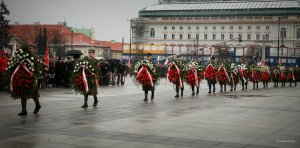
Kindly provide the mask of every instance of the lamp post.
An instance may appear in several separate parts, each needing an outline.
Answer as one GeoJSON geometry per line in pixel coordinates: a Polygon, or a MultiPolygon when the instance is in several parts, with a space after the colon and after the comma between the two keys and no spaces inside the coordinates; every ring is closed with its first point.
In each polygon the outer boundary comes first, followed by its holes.
{"type": "Polygon", "coordinates": [[[277,57],[277,61],[279,65],[279,52],[280,44],[279,46],[280,42],[280,21],[281,17],[278,17],[279,21],[278,22],[278,46],[277,53],[278,51],[277,57]]]}
{"type": "Polygon", "coordinates": [[[135,22],[131,19],[126,21],[130,21],[130,37],[129,50],[129,59],[131,59],[131,54],[133,53],[131,53],[132,39],[132,22],[135,22]]]}

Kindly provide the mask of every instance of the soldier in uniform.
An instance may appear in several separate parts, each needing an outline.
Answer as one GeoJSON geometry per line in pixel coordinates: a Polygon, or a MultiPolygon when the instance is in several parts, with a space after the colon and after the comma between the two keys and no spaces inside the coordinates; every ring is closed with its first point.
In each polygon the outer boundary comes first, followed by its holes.
{"type": "Polygon", "coordinates": [[[213,93],[215,93],[215,85],[217,81],[216,82],[217,71],[217,67],[215,63],[215,58],[213,57],[212,56],[209,62],[209,65],[208,65],[205,70],[205,74],[204,74],[207,80],[209,88],[209,93],[208,91],[209,95],[212,91],[211,90],[212,86],[213,88],[213,93]],[[207,68],[209,68],[208,66],[211,66],[211,71],[207,68]],[[207,76],[209,77],[206,77],[207,76]]]}
{"type": "MultiPolygon", "coordinates": [[[[17,115],[21,116],[25,116],[27,115],[27,111],[26,107],[27,103],[27,99],[33,98],[33,99],[35,103],[35,108],[33,112],[33,114],[37,114],[39,111],[41,107],[39,100],[40,95],[39,94],[37,83],[36,83],[33,89],[33,94],[30,96],[24,97],[26,96],[21,97],[21,101],[22,111],[17,115]]],[[[35,55],[35,47],[33,46],[29,46],[28,49],[31,54],[36,58],[38,57],[36,56],[35,55]]],[[[34,78],[37,79],[37,77],[35,74],[34,78]]],[[[37,70],[39,69],[34,69],[37,70]]],[[[26,50],[25,48],[24,50],[26,50]]]]}
{"type": "MultiPolygon", "coordinates": [[[[148,85],[143,85],[143,90],[145,94],[145,96],[144,101],[147,102],[148,100],[148,91],[151,91],[151,100],[155,99],[154,98],[154,94],[155,88],[153,84],[153,87],[152,87],[148,85]]],[[[151,61],[151,58],[152,54],[150,53],[149,52],[146,56],[146,60],[151,61]]]]}
{"type": "MultiPolygon", "coordinates": [[[[96,107],[98,103],[97,94],[98,93],[97,90],[97,79],[95,84],[96,86],[92,93],[88,93],[84,94],[84,104],[80,107],[85,108],[89,107],[88,106],[88,97],[89,95],[93,95],[94,99],[93,107],[96,107]]],[[[99,68],[99,64],[97,60],[97,59],[94,58],[94,56],[95,50],[91,49],[89,49],[88,54],[88,58],[93,61],[93,62],[95,65],[96,66],[99,68]]]]}

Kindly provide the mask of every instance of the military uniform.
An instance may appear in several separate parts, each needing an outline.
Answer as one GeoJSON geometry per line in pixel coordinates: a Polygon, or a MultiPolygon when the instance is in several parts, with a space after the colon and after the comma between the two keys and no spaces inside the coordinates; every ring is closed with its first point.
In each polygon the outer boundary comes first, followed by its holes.
{"type": "MultiPolygon", "coordinates": [[[[96,81],[92,81],[92,86],[94,86],[93,89],[83,94],[84,96],[84,104],[80,107],[85,108],[89,107],[88,106],[88,96],[91,95],[94,97],[94,101],[93,106],[96,107],[98,103],[97,94],[98,94],[97,89],[98,73],[94,74],[96,75],[96,81]]],[[[93,63],[96,67],[97,68],[99,68],[99,63],[97,59],[96,59],[92,56],[89,57],[89,58],[93,63]]],[[[92,49],[91,49],[87,52],[89,52],[89,54],[96,52],[92,49]]]]}
{"type": "MultiPolygon", "coordinates": [[[[27,111],[26,107],[27,103],[27,99],[33,98],[32,99],[34,100],[35,104],[35,108],[33,112],[35,114],[37,114],[39,111],[41,107],[39,100],[40,95],[38,89],[37,77],[38,75],[40,65],[34,65],[32,70],[29,69],[29,71],[33,73],[32,74],[31,76],[33,77],[32,82],[36,83],[32,86],[32,92],[25,92],[26,94],[19,96],[15,96],[13,95],[17,92],[13,91],[12,92],[12,97],[16,98],[20,97],[21,101],[22,111],[17,115],[21,116],[25,116],[27,115],[27,111]]],[[[36,60],[38,59],[34,52],[34,46],[31,46],[26,49],[25,50],[24,48],[22,52],[20,48],[20,53],[28,52],[29,56],[30,55],[32,59],[33,58],[35,63],[37,64],[41,64],[36,60]]],[[[28,67],[24,68],[23,66],[18,68],[25,70],[27,68],[28,71],[28,67]]],[[[26,85],[28,84],[24,84],[22,85],[26,85]]],[[[40,70],[42,70],[41,68],[40,70]]],[[[18,91],[17,89],[16,91],[18,91]]]]}

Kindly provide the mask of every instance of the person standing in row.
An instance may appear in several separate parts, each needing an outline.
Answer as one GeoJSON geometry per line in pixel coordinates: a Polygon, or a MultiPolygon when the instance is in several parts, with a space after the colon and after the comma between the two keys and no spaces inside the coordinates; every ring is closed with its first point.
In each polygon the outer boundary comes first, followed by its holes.
{"type": "Polygon", "coordinates": [[[91,95],[95,98],[94,99],[93,107],[96,107],[98,103],[97,94],[98,94],[97,90],[98,82],[99,66],[98,62],[94,57],[94,52],[96,52],[92,49],[91,48],[88,52],[88,57],[78,60],[76,64],[75,65],[73,73],[70,79],[73,85],[73,89],[77,92],[84,95],[84,104],[80,107],[85,108],[89,107],[88,106],[88,96],[91,95]]]}
{"type": "Polygon", "coordinates": [[[213,93],[215,93],[215,88],[217,73],[218,73],[217,70],[217,66],[215,64],[215,58],[213,57],[212,56],[209,62],[204,71],[204,76],[208,83],[209,88],[209,92],[208,92],[209,94],[212,93],[211,89],[213,86],[213,93]]]}
{"type": "Polygon", "coordinates": [[[146,60],[141,60],[136,63],[134,72],[135,76],[136,79],[139,84],[141,84],[144,92],[145,97],[144,100],[146,103],[148,100],[148,91],[151,91],[151,100],[155,99],[154,98],[155,85],[157,81],[159,76],[157,70],[156,65],[152,62],[151,61],[151,56],[153,56],[149,53],[147,53],[147,55],[146,60]]]}
{"type": "Polygon", "coordinates": [[[8,64],[7,72],[8,71],[10,75],[10,80],[11,97],[14,99],[21,99],[21,101],[22,111],[17,115],[21,116],[25,116],[27,115],[27,111],[26,107],[28,99],[33,98],[33,99],[35,103],[35,108],[33,112],[34,114],[38,113],[41,107],[39,100],[40,95],[39,94],[37,83],[37,78],[39,75],[39,71],[43,69],[39,69],[39,60],[37,56],[35,54],[35,48],[34,46],[30,46],[22,49],[18,49],[15,54],[16,54],[8,64]]]}

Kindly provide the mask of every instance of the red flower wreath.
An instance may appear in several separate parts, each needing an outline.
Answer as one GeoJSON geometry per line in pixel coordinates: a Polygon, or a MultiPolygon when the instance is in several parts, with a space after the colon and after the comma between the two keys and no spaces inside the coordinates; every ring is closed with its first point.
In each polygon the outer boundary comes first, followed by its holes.
{"type": "Polygon", "coordinates": [[[210,64],[209,64],[205,70],[205,74],[204,75],[205,79],[210,80],[214,80],[216,78],[217,72],[215,68],[210,64]]]}
{"type": "Polygon", "coordinates": [[[227,72],[226,71],[225,67],[223,66],[221,66],[218,73],[217,79],[221,85],[222,84],[223,84],[229,81],[229,76],[227,72]]]}
{"type": "Polygon", "coordinates": [[[264,81],[270,81],[270,76],[268,72],[264,71],[261,73],[261,80],[264,81]]]}
{"type": "Polygon", "coordinates": [[[142,71],[139,71],[136,77],[137,80],[140,84],[145,85],[151,85],[149,86],[153,87],[153,84],[151,82],[151,78],[153,83],[156,79],[152,73],[147,70],[147,66],[143,64],[141,69],[140,70],[142,71]]]}
{"type": "Polygon", "coordinates": [[[179,69],[179,73],[178,74],[178,70],[176,68],[175,64],[173,64],[169,67],[171,68],[167,71],[168,79],[171,83],[175,84],[179,83],[179,79],[181,76],[180,74],[182,74],[182,69],[179,69]]]}
{"type": "Polygon", "coordinates": [[[285,72],[281,72],[280,75],[279,80],[282,81],[286,81],[286,76],[285,72]]]}

